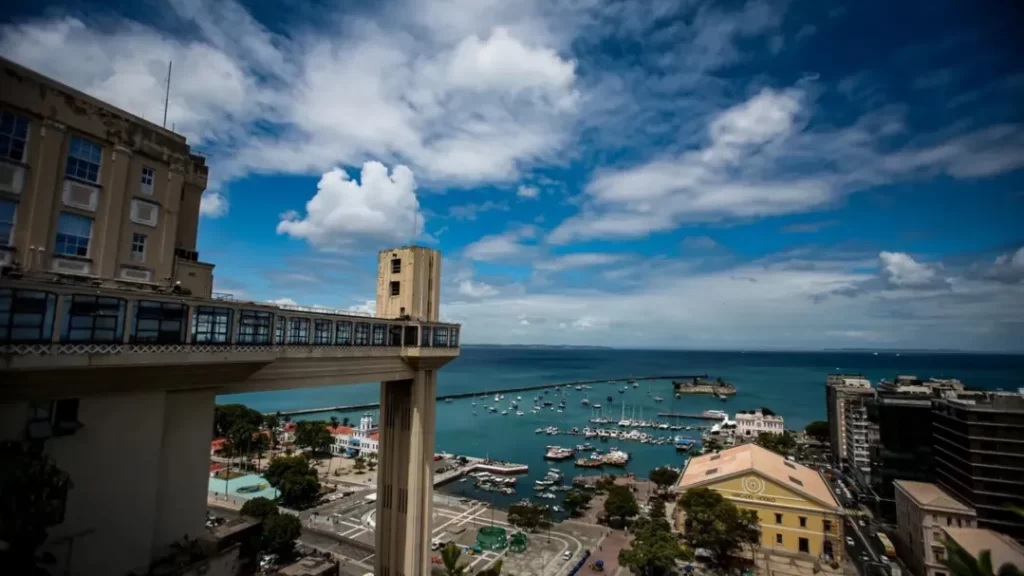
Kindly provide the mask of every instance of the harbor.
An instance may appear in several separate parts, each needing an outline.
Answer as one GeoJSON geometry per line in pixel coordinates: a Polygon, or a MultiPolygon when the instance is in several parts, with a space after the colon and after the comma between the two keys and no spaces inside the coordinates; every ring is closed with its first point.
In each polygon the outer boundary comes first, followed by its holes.
{"type": "MultiPolygon", "coordinates": [[[[574,381],[523,386],[449,394],[437,396],[437,402],[448,402],[459,399],[524,392],[561,389],[567,387],[574,389],[601,384],[615,384],[622,382],[637,383],[641,381],[648,382],[666,380],[674,382],[678,379],[690,379],[707,378],[706,374],[699,375],[662,375],[607,379],[576,380],[574,381]]],[[[276,411],[265,413],[286,416],[306,415],[333,412],[346,412],[367,410],[379,408],[379,402],[276,411]]]]}

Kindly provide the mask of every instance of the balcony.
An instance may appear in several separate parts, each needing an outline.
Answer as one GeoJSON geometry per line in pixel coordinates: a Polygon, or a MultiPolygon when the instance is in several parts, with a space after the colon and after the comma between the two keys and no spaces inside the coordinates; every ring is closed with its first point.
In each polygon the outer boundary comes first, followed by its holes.
{"type": "Polygon", "coordinates": [[[418,369],[437,369],[459,355],[459,325],[379,318],[346,311],[307,308],[173,294],[168,291],[111,288],[5,279],[0,291],[0,371],[5,382],[0,388],[0,399],[32,397],[31,382],[43,387],[52,386],[50,394],[78,395],[83,390],[111,388],[128,379],[141,379],[163,389],[208,386],[223,388],[223,392],[248,391],[409,378],[418,369]]]}

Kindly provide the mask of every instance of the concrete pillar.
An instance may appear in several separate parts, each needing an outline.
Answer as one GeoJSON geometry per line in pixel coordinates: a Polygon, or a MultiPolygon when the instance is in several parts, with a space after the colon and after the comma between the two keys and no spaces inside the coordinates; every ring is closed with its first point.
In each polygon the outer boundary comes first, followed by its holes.
{"type": "Polygon", "coordinates": [[[426,576],[430,574],[430,546],[433,512],[433,461],[435,433],[436,372],[420,370],[412,380],[381,382],[381,421],[378,463],[378,482],[375,542],[376,551],[374,573],[378,576],[426,576]]]}
{"type": "Polygon", "coordinates": [[[165,403],[162,440],[160,448],[160,469],[152,547],[155,557],[167,551],[172,543],[186,535],[194,538],[204,531],[209,471],[209,455],[215,398],[215,392],[211,389],[167,392],[165,403]]]}

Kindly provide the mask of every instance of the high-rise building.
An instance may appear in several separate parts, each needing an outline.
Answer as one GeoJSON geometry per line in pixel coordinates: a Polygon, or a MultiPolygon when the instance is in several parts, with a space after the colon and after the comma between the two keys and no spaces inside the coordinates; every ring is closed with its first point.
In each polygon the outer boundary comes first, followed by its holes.
{"type": "Polygon", "coordinates": [[[977,511],[978,526],[1006,534],[1020,541],[1024,541],[1024,519],[1010,507],[1024,508],[1024,394],[990,393],[984,398],[965,399],[945,398],[935,400],[932,413],[933,453],[937,483],[948,492],[977,511]]]}
{"type": "Polygon", "coordinates": [[[849,470],[858,480],[863,487],[871,484],[871,449],[877,442],[879,435],[878,425],[869,420],[867,406],[873,395],[857,394],[846,397],[844,411],[845,421],[844,426],[846,435],[845,444],[846,453],[844,460],[849,470]]]}
{"type": "Polygon", "coordinates": [[[837,466],[841,464],[846,455],[846,421],[845,410],[847,398],[874,394],[870,382],[860,374],[828,374],[826,381],[826,409],[827,417],[830,428],[830,445],[833,459],[837,466]]]}
{"type": "Polygon", "coordinates": [[[205,160],[191,151],[184,137],[10,62],[0,61],[0,441],[37,447],[70,477],[72,486],[56,495],[45,548],[65,574],[142,574],[172,554],[183,538],[205,535],[213,412],[216,395],[381,381],[375,574],[429,574],[436,383],[436,371],[459,354],[459,325],[438,322],[440,253],[420,247],[384,252],[405,255],[399,272],[380,275],[379,315],[247,301],[212,295],[212,265],[200,262],[196,246],[200,200],[208,178],[205,160]]]}
{"type": "Polygon", "coordinates": [[[870,447],[871,463],[871,485],[876,501],[876,512],[891,522],[896,522],[895,493],[894,481],[899,480],[930,482],[934,480],[932,454],[931,397],[879,391],[876,397],[867,402],[868,418],[877,426],[879,433],[878,442],[870,447]]]}

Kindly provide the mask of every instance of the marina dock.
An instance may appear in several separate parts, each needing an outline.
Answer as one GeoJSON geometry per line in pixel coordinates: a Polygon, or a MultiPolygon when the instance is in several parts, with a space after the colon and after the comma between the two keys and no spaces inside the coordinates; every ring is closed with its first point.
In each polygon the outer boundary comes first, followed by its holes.
{"type": "Polygon", "coordinates": [[[670,413],[658,413],[658,417],[684,419],[693,419],[719,422],[723,418],[716,416],[711,416],[700,414],[670,413]]]}
{"type": "MultiPolygon", "coordinates": [[[[669,380],[681,380],[699,378],[708,378],[707,374],[699,375],[663,375],[636,377],[630,377],[575,381],[486,390],[482,390],[437,396],[437,401],[442,401],[482,396],[548,389],[617,382],[636,381],[669,380]]],[[[360,404],[301,409],[265,413],[269,414],[278,414],[282,416],[290,416],[334,412],[358,411],[379,408],[379,403],[360,404]]],[[[697,415],[693,418],[702,418],[697,415]]]]}

